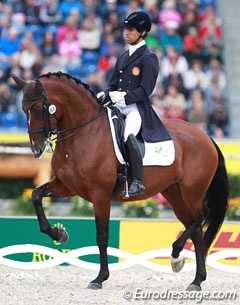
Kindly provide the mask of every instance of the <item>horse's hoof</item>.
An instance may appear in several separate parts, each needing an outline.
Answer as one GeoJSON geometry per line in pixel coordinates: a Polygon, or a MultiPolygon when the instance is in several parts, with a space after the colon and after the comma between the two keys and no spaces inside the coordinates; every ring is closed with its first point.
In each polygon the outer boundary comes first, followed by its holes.
{"type": "Polygon", "coordinates": [[[181,271],[185,263],[185,258],[182,256],[180,254],[178,258],[175,258],[171,257],[171,263],[172,269],[174,273],[177,273],[181,271]]]}
{"type": "Polygon", "coordinates": [[[96,283],[94,282],[90,282],[88,286],[87,287],[88,289],[97,290],[102,289],[102,284],[96,283]]]}
{"type": "Polygon", "coordinates": [[[186,291],[201,291],[202,290],[200,286],[194,284],[190,284],[187,288],[186,291]]]}
{"type": "Polygon", "coordinates": [[[58,229],[58,239],[57,241],[61,243],[65,243],[68,242],[69,238],[69,236],[66,230],[60,227],[56,228],[58,229]]]}

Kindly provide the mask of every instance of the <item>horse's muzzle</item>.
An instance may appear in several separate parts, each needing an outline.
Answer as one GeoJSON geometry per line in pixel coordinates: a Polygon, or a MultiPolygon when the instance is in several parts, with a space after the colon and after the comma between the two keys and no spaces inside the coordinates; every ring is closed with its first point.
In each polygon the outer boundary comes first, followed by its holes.
{"type": "Polygon", "coordinates": [[[42,158],[44,151],[40,148],[35,148],[33,151],[34,157],[38,159],[42,158]]]}

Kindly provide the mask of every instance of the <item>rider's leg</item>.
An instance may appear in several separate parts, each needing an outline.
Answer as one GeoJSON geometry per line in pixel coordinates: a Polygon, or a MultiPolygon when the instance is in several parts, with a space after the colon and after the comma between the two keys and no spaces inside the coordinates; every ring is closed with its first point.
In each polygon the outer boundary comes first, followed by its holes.
{"type": "Polygon", "coordinates": [[[126,113],[126,119],[125,123],[126,123],[125,129],[124,138],[126,145],[129,158],[130,166],[133,179],[132,183],[129,188],[128,193],[131,196],[144,193],[143,178],[143,170],[142,157],[140,149],[137,141],[135,136],[137,135],[141,127],[141,117],[139,113],[136,105],[133,106],[130,112],[126,113]]]}

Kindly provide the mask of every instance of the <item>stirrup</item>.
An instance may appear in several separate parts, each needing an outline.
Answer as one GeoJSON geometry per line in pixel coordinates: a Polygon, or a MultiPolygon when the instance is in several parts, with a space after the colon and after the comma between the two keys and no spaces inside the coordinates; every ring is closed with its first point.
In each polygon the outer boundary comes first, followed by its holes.
{"type": "Polygon", "coordinates": [[[138,179],[134,179],[131,185],[128,190],[128,192],[129,196],[140,195],[144,194],[145,187],[143,185],[142,181],[138,179]]]}

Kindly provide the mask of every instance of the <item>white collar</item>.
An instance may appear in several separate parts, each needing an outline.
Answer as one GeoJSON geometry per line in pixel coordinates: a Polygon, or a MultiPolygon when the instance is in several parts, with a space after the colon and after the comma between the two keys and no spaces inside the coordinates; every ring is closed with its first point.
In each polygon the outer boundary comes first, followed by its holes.
{"type": "Polygon", "coordinates": [[[135,45],[130,45],[129,48],[129,56],[131,56],[136,50],[144,45],[146,45],[146,44],[145,40],[142,40],[142,41],[135,45]]]}

